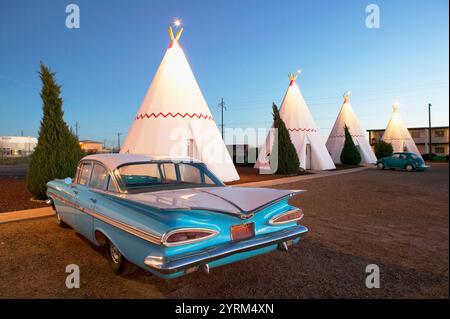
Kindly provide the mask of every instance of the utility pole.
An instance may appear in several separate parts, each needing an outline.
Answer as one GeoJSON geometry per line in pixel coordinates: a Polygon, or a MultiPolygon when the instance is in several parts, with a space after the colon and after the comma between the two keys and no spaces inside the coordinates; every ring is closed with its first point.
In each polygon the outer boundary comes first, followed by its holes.
{"type": "Polygon", "coordinates": [[[118,143],[118,152],[120,152],[121,145],[120,142],[120,136],[123,134],[121,133],[117,133],[118,143]]]}
{"type": "Polygon", "coordinates": [[[75,134],[77,138],[77,140],[78,138],[79,140],[78,131],[79,126],[78,121],[76,121],[75,126],[75,134]]]}
{"type": "Polygon", "coordinates": [[[429,125],[428,137],[429,139],[428,143],[429,145],[429,159],[431,162],[432,158],[432,132],[431,115],[431,108],[432,104],[429,103],[428,105],[429,125]]]}
{"type": "Polygon", "coordinates": [[[219,102],[219,106],[221,109],[221,130],[222,138],[224,141],[224,110],[226,110],[225,103],[224,104],[224,100],[222,97],[220,104],[219,102]]]}

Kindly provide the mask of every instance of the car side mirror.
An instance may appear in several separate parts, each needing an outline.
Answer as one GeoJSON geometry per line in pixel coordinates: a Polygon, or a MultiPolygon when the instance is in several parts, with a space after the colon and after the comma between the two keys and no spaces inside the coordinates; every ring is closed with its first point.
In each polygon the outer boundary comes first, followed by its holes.
{"type": "Polygon", "coordinates": [[[73,181],[72,178],[68,177],[64,179],[64,182],[68,185],[72,184],[73,181]]]}

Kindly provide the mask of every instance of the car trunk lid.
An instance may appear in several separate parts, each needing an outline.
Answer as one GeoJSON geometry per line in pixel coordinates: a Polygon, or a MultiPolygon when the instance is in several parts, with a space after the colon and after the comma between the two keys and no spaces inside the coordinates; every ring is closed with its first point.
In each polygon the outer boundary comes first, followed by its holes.
{"type": "Polygon", "coordinates": [[[285,198],[303,192],[300,190],[283,190],[263,188],[231,187],[209,187],[161,191],[133,194],[121,195],[125,199],[162,210],[180,210],[184,209],[188,210],[195,209],[213,211],[236,215],[244,215],[256,212],[285,198]]]}

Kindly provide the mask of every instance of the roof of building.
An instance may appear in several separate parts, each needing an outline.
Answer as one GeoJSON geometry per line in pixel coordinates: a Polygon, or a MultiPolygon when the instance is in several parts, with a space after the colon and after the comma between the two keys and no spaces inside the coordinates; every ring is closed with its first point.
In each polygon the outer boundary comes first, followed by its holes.
{"type": "Polygon", "coordinates": [[[78,142],[83,143],[99,144],[103,144],[103,142],[96,141],[92,140],[81,140],[78,142]]]}
{"type": "Polygon", "coordinates": [[[36,141],[37,143],[37,139],[36,137],[28,136],[0,136],[1,141],[2,140],[6,140],[11,141],[9,140],[22,141],[36,141]]]}
{"type": "Polygon", "coordinates": [[[95,154],[86,156],[81,160],[93,160],[98,161],[104,164],[108,169],[113,170],[122,165],[125,164],[141,162],[162,161],[187,162],[202,163],[195,159],[189,157],[167,156],[163,156],[147,155],[139,154],[117,153],[109,153],[107,154],[95,154]]]}

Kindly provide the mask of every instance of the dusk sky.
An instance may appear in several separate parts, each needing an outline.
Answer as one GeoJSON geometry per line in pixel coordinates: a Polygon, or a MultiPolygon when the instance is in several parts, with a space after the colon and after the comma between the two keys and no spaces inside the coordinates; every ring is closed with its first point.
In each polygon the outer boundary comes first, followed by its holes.
{"type": "Polygon", "coordinates": [[[352,90],[351,102],[363,128],[385,128],[390,116],[392,104],[398,100],[403,118],[408,126],[428,126],[427,104],[433,104],[433,125],[449,125],[449,25],[447,0],[407,1],[362,1],[358,0],[336,1],[263,1],[259,0],[125,1],[24,1],[0,0],[0,135],[37,135],[42,112],[39,94],[41,85],[37,72],[41,60],[53,70],[62,89],[66,122],[72,127],[78,121],[80,139],[107,140],[108,147],[115,143],[117,131],[124,138],[143,99],[170,41],[167,29],[175,17],[181,18],[185,29],[180,41],[205,98],[216,120],[220,124],[219,100],[223,97],[228,108],[225,114],[225,127],[271,127],[271,102],[280,104],[289,83],[287,73],[303,70],[297,81],[324,139],[328,135],[339,111],[344,90],[352,90]],[[66,16],[65,7],[76,2],[81,12],[80,29],[68,29],[65,25],[66,16]],[[380,29],[366,28],[366,6],[371,3],[378,4],[381,13],[380,29]]]}

